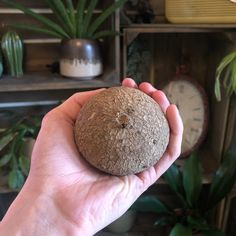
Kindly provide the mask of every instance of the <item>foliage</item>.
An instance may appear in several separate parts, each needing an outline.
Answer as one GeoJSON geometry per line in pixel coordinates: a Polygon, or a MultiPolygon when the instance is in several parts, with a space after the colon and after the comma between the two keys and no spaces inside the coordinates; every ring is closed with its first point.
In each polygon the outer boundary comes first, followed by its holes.
{"type": "Polygon", "coordinates": [[[220,78],[223,77],[223,87],[225,88],[228,96],[230,96],[234,93],[236,93],[236,52],[232,52],[224,57],[219,64],[216,70],[216,76],[215,85],[214,92],[215,90],[215,95],[218,101],[221,101],[221,87],[220,78]]]}
{"type": "Polygon", "coordinates": [[[19,24],[14,24],[14,27],[42,33],[50,35],[55,37],[62,38],[72,39],[79,38],[85,38],[96,39],[115,34],[116,32],[109,30],[104,30],[98,31],[98,29],[105,20],[117,9],[123,5],[127,0],[120,0],[116,1],[107,8],[93,20],[93,13],[98,3],[98,0],[92,0],[88,1],[84,0],[78,0],[76,6],[75,5],[72,0],[63,1],[61,0],[46,0],[47,5],[51,9],[55,16],[55,20],[52,20],[28,8],[23,5],[11,0],[3,0],[4,3],[18,9],[22,11],[26,14],[32,17],[43,24],[45,28],[41,28],[35,25],[19,24]]]}
{"type": "Polygon", "coordinates": [[[127,76],[132,78],[138,83],[142,82],[147,80],[149,75],[151,60],[151,54],[150,50],[146,47],[146,43],[142,42],[139,38],[136,38],[130,45],[128,48],[127,59],[128,59],[127,66],[127,70],[126,74],[127,76]]]}
{"type": "Polygon", "coordinates": [[[202,178],[202,168],[197,155],[193,154],[187,159],[182,170],[175,163],[170,167],[164,175],[164,179],[176,195],[177,199],[179,200],[179,204],[178,208],[171,208],[165,203],[154,196],[142,196],[136,201],[132,207],[134,209],[141,212],[151,212],[156,213],[158,217],[154,225],[157,226],[164,226],[168,225],[172,227],[170,234],[172,236],[193,235],[194,232],[201,232],[207,236],[222,236],[225,234],[213,227],[209,220],[209,213],[219,204],[221,200],[227,196],[233,187],[236,181],[236,145],[234,145],[226,154],[224,159],[218,168],[208,189],[203,189],[202,178]]]}
{"type": "Polygon", "coordinates": [[[3,59],[1,49],[0,51],[0,78],[2,76],[3,72],[3,59]]]}
{"type": "Polygon", "coordinates": [[[26,156],[23,151],[23,145],[26,138],[33,138],[35,139],[39,131],[41,120],[38,116],[26,116],[28,117],[18,118],[17,122],[9,128],[4,131],[0,137],[0,172],[2,176],[7,176],[8,183],[9,189],[19,190],[23,185],[27,176],[29,171],[30,161],[30,157],[26,156]]]}

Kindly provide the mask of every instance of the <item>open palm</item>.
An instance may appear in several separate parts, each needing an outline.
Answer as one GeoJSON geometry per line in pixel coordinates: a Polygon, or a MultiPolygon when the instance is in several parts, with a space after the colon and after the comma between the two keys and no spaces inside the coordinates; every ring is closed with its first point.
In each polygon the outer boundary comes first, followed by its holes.
{"type": "MultiPolygon", "coordinates": [[[[183,129],[181,119],[177,109],[174,105],[170,105],[166,97],[162,92],[155,89],[148,83],[142,83],[138,88],[150,96],[160,104],[167,117],[171,130],[170,141],[167,150],[161,159],[156,165],[145,171],[136,175],[122,176],[124,177],[111,176],[97,170],[87,163],[80,155],[75,144],[73,130],[76,118],[82,106],[88,99],[101,91],[99,90],[75,94],[59,106],[48,113],[43,120],[41,129],[33,152],[30,173],[26,184],[24,188],[28,191],[43,193],[54,201],[62,217],[75,228],[84,228],[88,235],[92,235],[110,223],[124,213],[139,196],[152,184],[159,178],[180,154],[180,149],[183,129]]],[[[137,87],[133,80],[129,79],[125,79],[122,86],[137,87]]]]}

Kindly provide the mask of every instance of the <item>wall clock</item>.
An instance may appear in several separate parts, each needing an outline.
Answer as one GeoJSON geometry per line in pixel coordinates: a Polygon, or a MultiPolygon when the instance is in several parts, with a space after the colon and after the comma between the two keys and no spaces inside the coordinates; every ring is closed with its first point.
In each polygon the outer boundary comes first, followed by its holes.
{"type": "Polygon", "coordinates": [[[177,73],[175,77],[166,84],[162,89],[165,93],[171,103],[176,104],[179,110],[181,117],[183,121],[184,129],[182,144],[181,149],[181,157],[185,157],[191,154],[195,150],[197,149],[204,139],[207,132],[208,122],[208,100],[205,92],[203,88],[193,79],[189,76],[183,73],[177,73]]]}

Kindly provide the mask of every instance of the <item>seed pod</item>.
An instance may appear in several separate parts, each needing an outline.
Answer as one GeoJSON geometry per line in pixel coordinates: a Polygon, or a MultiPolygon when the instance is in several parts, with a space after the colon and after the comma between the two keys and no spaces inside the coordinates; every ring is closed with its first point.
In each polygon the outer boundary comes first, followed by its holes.
{"type": "Polygon", "coordinates": [[[79,151],[86,160],[93,166],[107,173],[120,176],[138,173],[154,165],[163,155],[169,142],[169,125],[167,120],[159,105],[150,97],[146,94],[137,89],[124,87],[113,87],[103,91],[91,98],[82,108],[78,116],[75,126],[75,140],[79,151]]]}
{"type": "Polygon", "coordinates": [[[11,76],[15,76],[18,77],[23,75],[23,68],[22,70],[23,64],[23,45],[22,41],[17,33],[13,31],[9,31],[3,35],[1,43],[1,47],[3,52],[4,57],[6,61],[9,72],[11,76]]]}

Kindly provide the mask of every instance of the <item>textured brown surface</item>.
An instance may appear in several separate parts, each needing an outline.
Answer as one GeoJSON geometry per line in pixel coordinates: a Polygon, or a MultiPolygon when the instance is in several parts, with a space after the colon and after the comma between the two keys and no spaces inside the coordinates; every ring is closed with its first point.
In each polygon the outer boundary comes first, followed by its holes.
{"type": "Polygon", "coordinates": [[[84,105],[80,112],[75,125],[75,139],[80,152],[88,162],[102,171],[115,175],[126,175],[140,172],[156,163],[163,154],[169,141],[169,128],[168,123],[158,104],[151,97],[136,89],[121,87],[115,87],[106,90],[95,96],[84,105]]]}

